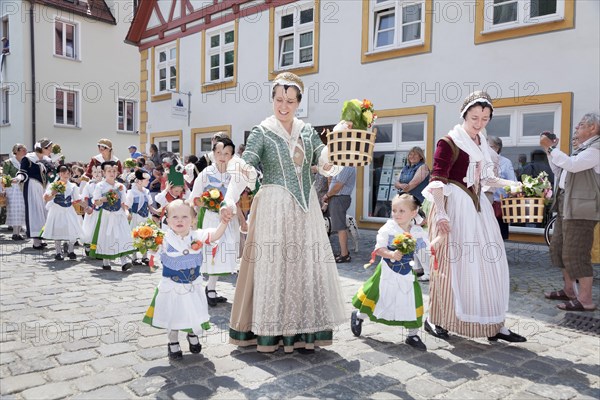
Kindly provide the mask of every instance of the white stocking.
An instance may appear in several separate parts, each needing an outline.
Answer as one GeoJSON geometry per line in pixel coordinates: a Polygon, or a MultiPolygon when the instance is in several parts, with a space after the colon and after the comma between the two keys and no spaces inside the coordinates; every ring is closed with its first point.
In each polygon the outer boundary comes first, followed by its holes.
{"type": "MultiPolygon", "coordinates": [[[[216,285],[219,277],[216,275],[210,275],[207,284],[207,289],[208,291],[212,290],[216,290],[216,285]]],[[[216,297],[215,293],[209,293],[209,297],[213,298],[216,297]]]]}

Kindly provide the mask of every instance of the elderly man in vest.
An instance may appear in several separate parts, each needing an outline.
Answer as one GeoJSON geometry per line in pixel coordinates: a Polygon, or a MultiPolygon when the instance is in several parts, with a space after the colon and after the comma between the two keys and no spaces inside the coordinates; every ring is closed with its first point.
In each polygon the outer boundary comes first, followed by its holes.
{"type": "Polygon", "coordinates": [[[571,311],[594,311],[596,307],[592,300],[593,270],[591,260],[591,253],[594,237],[594,229],[600,218],[600,116],[596,113],[588,113],[582,117],[574,134],[580,144],[570,156],[557,149],[558,139],[553,140],[544,135],[540,136],[540,145],[548,152],[550,164],[555,171],[556,192],[554,206],[558,214],[550,247],[552,263],[562,269],[564,281],[563,289],[544,294],[547,299],[566,301],[557,306],[560,310],[571,311]],[[579,289],[577,294],[574,283],[578,279],[579,289]]]}

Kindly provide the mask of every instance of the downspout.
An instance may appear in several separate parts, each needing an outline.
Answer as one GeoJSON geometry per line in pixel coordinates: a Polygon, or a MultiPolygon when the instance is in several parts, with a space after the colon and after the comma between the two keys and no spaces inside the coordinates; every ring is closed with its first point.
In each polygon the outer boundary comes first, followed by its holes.
{"type": "Polygon", "coordinates": [[[32,149],[35,144],[37,140],[36,137],[36,92],[35,59],[35,48],[34,25],[34,0],[29,0],[30,4],[29,16],[30,24],[30,41],[31,63],[31,74],[32,92],[31,113],[32,145],[32,149]]]}

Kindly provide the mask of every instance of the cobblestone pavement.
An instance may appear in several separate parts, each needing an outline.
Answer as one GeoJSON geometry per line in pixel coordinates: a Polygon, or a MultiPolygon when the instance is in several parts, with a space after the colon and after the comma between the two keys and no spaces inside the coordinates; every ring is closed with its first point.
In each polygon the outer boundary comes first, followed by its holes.
{"type": "MultiPolygon", "coordinates": [[[[546,246],[506,243],[511,275],[511,296],[507,325],[511,329],[528,337],[528,342],[516,345],[453,337],[446,342],[421,333],[429,352],[418,352],[405,344],[402,329],[365,322],[362,336],[355,339],[346,323],[334,334],[334,345],[318,350],[313,354],[258,354],[252,349],[240,349],[227,343],[227,328],[234,288],[232,279],[218,284],[219,290],[230,302],[211,309],[213,328],[202,340],[203,352],[197,356],[185,351],[183,361],[171,362],[166,355],[166,336],[164,331],[140,323],[160,276],[159,272],[151,273],[147,267],[137,267],[128,273],[102,271],[100,262],[81,257],[76,261],[54,262],[52,250],[41,253],[31,248],[31,241],[21,245],[11,241],[9,233],[3,229],[0,233],[0,393],[3,399],[37,399],[70,397],[87,399],[154,398],[341,398],[419,399],[440,398],[467,399],[600,398],[600,336],[565,327],[565,318],[572,316],[556,309],[554,302],[543,299],[542,291],[561,287],[560,273],[550,266],[546,246]]],[[[360,253],[352,253],[352,262],[338,265],[349,317],[351,297],[372,272],[362,268],[374,243],[375,232],[360,230],[360,253]]],[[[595,279],[595,303],[600,304],[598,284],[595,279]]],[[[600,312],[578,314],[599,319],[600,312]]]]}

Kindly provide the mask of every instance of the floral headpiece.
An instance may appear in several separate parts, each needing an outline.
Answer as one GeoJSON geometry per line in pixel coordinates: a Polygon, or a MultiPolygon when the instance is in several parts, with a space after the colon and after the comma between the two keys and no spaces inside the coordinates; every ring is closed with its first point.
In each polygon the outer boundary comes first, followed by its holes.
{"type": "Polygon", "coordinates": [[[486,92],[482,91],[475,91],[468,96],[464,101],[461,107],[460,112],[460,116],[464,119],[465,114],[468,109],[473,105],[477,103],[482,102],[489,104],[493,113],[493,108],[492,101],[491,97],[486,92]]]}
{"type": "Polygon", "coordinates": [[[301,95],[304,91],[304,85],[302,80],[296,75],[290,72],[284,72],[279,74],[278,74],[273,82],[272,88],[274,89],[277,85],[281,85],[292,86],[297,87],[301,95]]]}

